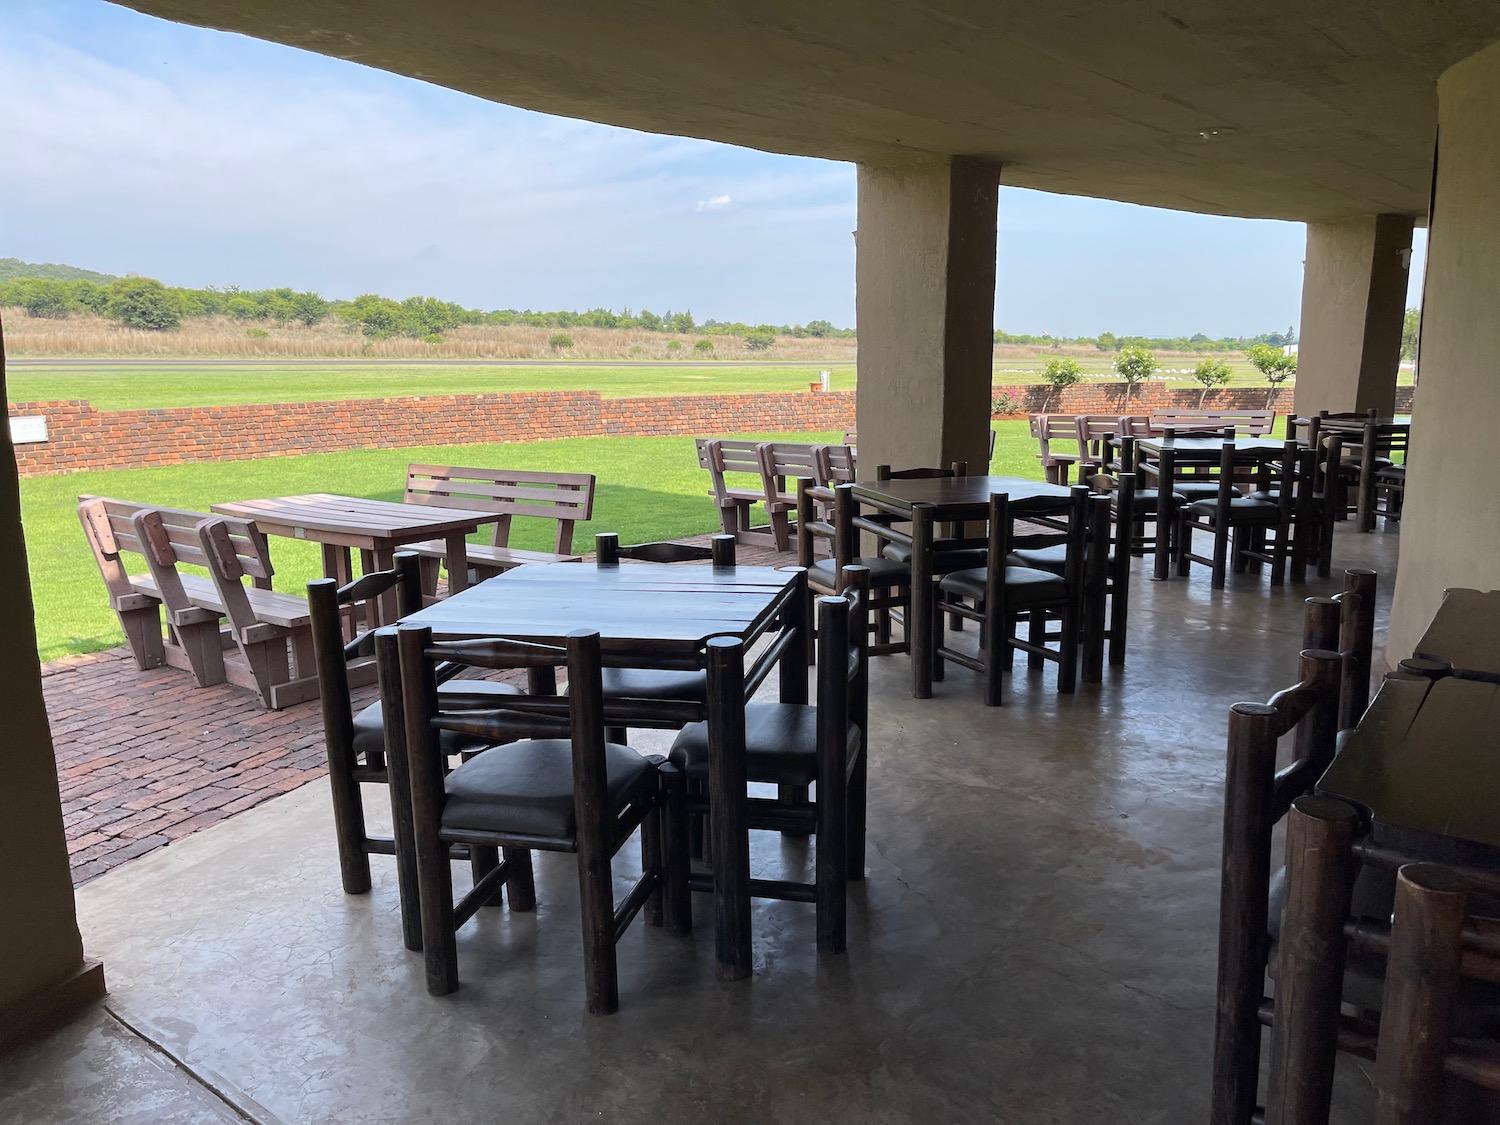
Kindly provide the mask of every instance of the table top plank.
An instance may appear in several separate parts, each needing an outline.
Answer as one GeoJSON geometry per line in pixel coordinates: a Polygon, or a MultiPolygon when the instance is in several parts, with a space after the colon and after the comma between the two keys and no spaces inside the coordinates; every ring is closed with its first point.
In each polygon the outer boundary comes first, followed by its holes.
{"type": "Polygon", "coordinates": [[[1070,498],[1069,488],[1027,478],[1008,476],[965,476],[946,478],[929,478],[854,482],[855,499],[909,514],[914,503],[930,503],[936,508],[935,518],[941,521],[982,518],[987,511],[991,494],[1007,493],[1012,508],[1021,510],[1055,507],[1070,498]]]}
{"type": "Polygon", "coordinates": [[[1500,682],[1500,591],[1479,591],[1462,588],[1444,590],[1443,600],[1431,623],[1414,650],[1414,656],[1448,662],[1460,677],[1500,682]]]}
{"type": "MultiPolygon", "coordinates": [[[[1164,449],[1171,449],[1178,461],[1211,455],[1216,463],[1221,454],[1224,440],[1221,436],[1207,435],[1203,436],[1178,436],[1169,440],[1164,437],[1142,437],[1136,439],[1136,449],[1146,456],[1160,456],[1164,449]]],[[[1243,436],[1234,438],[1236,457],[1254,458],[1279,455],[1283,451],[1284,441],[1276,438],[1243,436]]]]}
{"type": "Polygon", "coordinates": [[[454,532],[470,533],[482,524],[499,518],[497,514],[326,494],[307,494],[215,504],[211,509],[217,513],[256,521],[266,532],[318,540],[323,534],[342,535],[394,542],[408,542],[423,538],[442,537],[454,532]]]}

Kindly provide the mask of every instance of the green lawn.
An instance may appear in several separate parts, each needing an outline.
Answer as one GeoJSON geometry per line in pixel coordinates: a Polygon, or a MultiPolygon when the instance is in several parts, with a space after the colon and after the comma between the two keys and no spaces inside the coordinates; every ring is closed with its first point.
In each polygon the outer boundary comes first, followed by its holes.
{"type": "MultiPolygon", "coordinates": [[[[348,452],[223,463],[211,463],[26,479],[19,482],[42,660],[111,647],[124,642],[75,513],[77,495],[87,493],[202,510],[217,502],[321,491],[398,501],[402,496],[406,466],[413,462],[504,466],[518,469],[592,471],[598,476],[594,520],[578,527],[577,545],[586,548],[594,531],[617,531],[625,541],[682,536],[716,530],[717,520],[706,494],[707,477],[697,466],[692,437],[570,439],[530,444],[436,447],[348,452]]],[[[271,542],[276,588],[298,593],[320,571],[317,546],[276,537],[271,542]]],[[[997,423],[999,434],[994,472],[1039,477],[1026,422],[997,423]]],[[[547,550],[550,530],[518,523],[511,541],[517,546],[547,550]]],[[[836,434],[776,436],[806,440],[837,440],[836,434]]]]}
{"type": "Polygon", "coordinates": [[[754,367],[672,364],[648,367],[494,366],[383,366],[356,362],[318,366],[265,364],[182,366],[111,365],[28,368],[21,359],[12,361],[6,374],[10,401],[87,400],[100,410],[119,410],[184,406],[317,401],[408,396],[596,389],[606,397],[806,391],[822,369],[831,371],[834,390],[853,390],[854,365],[818,364],[754,367]]]}

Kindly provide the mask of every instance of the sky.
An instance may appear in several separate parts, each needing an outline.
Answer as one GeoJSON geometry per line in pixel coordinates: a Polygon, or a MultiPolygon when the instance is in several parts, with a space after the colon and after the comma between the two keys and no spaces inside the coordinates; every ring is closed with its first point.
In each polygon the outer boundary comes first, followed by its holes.
{"type": "MultiPolygon", "coordinates": [[[[3,0],[0,4],[0,150],[10,155],[0,179],[0,257],[71,264],[114,274],[140,273],[182,286],[294,287],[333,297],[430,295],[480,308],[582,309],[596,307],[692,311],[697,318],[756,323],[854,322],[855,167],[598,125],[499,105],[395,75],[257,40],[168,23],[97,0],[3,0]]],[[[996,325],[1009,331],[1066,335],[1247,335],[1282,330],[1298,321],[1305,230],[1300,224],[1219,218],[1002,187],[999,211],[996,325]]],[[[1422,231],[1412,277],[1420,279],[1422,231]]]]}

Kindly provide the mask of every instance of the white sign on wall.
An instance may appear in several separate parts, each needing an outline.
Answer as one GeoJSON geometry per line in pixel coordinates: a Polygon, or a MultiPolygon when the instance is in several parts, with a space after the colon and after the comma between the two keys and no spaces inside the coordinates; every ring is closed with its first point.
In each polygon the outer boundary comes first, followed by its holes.
{"type": "Polygon", "coordinates": [[[12,444],[35,443],[47,442],[48,438],[46,417],[42,416],[10,417],[10,431],[12,444]]]}

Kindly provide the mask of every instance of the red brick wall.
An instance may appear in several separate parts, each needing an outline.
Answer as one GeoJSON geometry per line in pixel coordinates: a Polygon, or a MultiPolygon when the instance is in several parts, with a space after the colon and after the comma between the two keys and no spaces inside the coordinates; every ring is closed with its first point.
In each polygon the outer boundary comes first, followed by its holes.
{"type": "MultiPolygon", "coordinates": [[[[124,411],[96,411],[86,400],[11,404],[10,416],[44,415],[50,440],[15,447],[21,476],[374,448],[521,442],[580,436],[703,435],[772,432],[836,431],[855,427],[855,397],[852,392],[715,395],[606,399],[591,390],[500,395],[458,395],[264,405],[216,406],[124,411]]],[[[1088,384],[1053,395],[1046,409],[1061,413],[1112,413],[1122,409],[1119,384],[1088,384]]],[[[1131,411],[1198,406],[1198,390],[1154,382],[1133,394],[1131,411]]],[[[1263,408],[1265,389],[1239,388],[1211,392],[1204,406],[1263,408]]],[[[998,386],[993,396],[1009,395],[1018,405],[1014,417],[1043,409],[1045,387],[998,386]]],[[[1410,411],[1411,387],[1398,388],[1397,410],[1410,411]]],[[[1290,408],[1291,390],[1277,391],[1277,408],[1290,408]]]]}

